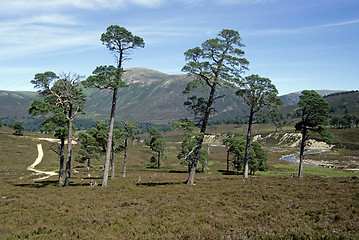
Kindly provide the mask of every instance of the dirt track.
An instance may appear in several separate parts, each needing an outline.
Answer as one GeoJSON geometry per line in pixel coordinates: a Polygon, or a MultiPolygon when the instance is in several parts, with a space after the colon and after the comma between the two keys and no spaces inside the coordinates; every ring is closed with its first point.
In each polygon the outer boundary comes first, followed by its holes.
{"type": "Polygon", "coordinates": [[[35,172],[36,175],[43,174],[47,175],[44,177],[39,178],[34,180],[35,181],[43,180],[49,178],[51,176],[59,175],[57,173],[53,172],[42,171],[35,169],[36,166],[41,163],[43,157],[43,153],[42,144],[37,144],[38,153],[38,157],[36,159],[33,164],[27,167],[27,170],[35,172]]]}

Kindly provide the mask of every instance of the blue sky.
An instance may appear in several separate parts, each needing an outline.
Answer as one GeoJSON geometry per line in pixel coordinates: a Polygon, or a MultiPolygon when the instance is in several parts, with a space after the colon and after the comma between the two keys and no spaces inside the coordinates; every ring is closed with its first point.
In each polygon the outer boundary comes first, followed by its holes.
{"type": "Polygon", "coordinates": [[[183,52],[199,45],[207,39],[214,38],[219,31],[225,28],[237,30],[240,34],[244,44],[245,57],[249,60],[249,71],[244,75],[257,74],[271,79],[281,94],[310,89],[358,90],[359,82],[359,0],[353,0],[45,0],[0,0],[0,90],[34,90],[30,82],[36,73],[51,71],[58,73],[70,71],[89,76],[96,66],[115,64],[115,59],[101,43],[100,36],[109,25],[117,25],[125,27],[134,34],[143,38],[146,44],[144,49],[135,50],[131,56],[132,60],[125,63],[125,68],[136,67],[151,68],[169,74],[179,74],[185,63],[183,52]]]}

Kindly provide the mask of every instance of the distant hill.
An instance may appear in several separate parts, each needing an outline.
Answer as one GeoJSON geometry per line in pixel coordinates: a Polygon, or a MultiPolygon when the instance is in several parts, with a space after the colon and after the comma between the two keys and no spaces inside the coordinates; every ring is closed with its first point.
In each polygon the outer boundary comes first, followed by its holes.
{"type": "MultiPolygon", "coordinates": [[[[164,123],[186,117],[191,117],[192,115],[183,105],[187,97],[181,93],[190,79],[186,74],[174,75],[168,75],[158,71],[142,68],[127,69],[124,75],[124,80],[129,84],[129,88],[123,88],[119,90],[116,114],[116,120],[129,120],[139,122],[146,121],[160,123],[164,123]]],[[[21,118],[28,116],[27,111],[32,100],[40,96],[35,92],[22,92],[0,91],[0,117],[21,118]]],[[[88,89],[84,89],[88,98],[85,107],[86,115],[80,117],[96,120],[107,120],[110,111],[112,95],[108,90],[88,89]]],[[[241,99],[235,96],[232,89],[224,88],[219,90],[219,95],[225,95],[225,97],[217,100],[215,104],[216,112],[211,119],[218,119],[231,118],[237,116],[243,116],[248,109],[241,99]]]]}
{"type": "MultiPolygon", "coordinates": [[[[347,113],[358,116],[359,118],[359,91],[355,90],[357,91],[343,91],[331,93],[323,96],[328,102],[330,106],[329,114],[332,115],[337,115],[341,116],[347,113]]],[[[283,115],[291,114],[297,110],[299,105],[295,104],[293,105],[284,105],[284,106],[280,108],[283,115]]]]}
{"type": "MultiPolygon", "coordinates": [[[[186,74],[174,75],[168,75],[158,71],[142,68],[133,68],[127,69],[124,75],[124,80],[129,84],[129,88],[123,88],[119,90],[116,114],[116,120],[128,120],[138,122],[143,122],[166,123],[181,118],[193,116],[183,105],[187,97],[181,93],[190,79],[186,74]]],[[[14,118],[15,116],[19,119],[28,117],[27,111],[32,100],[39,97],[38,93],[34,92],[22,92],[0,91],[0,117],[14,118]]],[[[85,108],[86,115],[80,117],[95,120],[107,120],[110,112],[112,94],[108,90],[89,89],[85,89],[85,92],[88,97],[85,108]]],[[[246,115],[248,108],[242,99],[235,96],[232,89],[222,88],[218,93],[226,97],[217,100],[215,104],[216,113],[212,118],[213,120],[218,119],[234,118],[246,115]]],[[[297,104],[299,100],[300,92],[279,96],[287,105],[297,104]]],[[[320,95],[324,95],[340,91],[319,90],[320,95]]],[[[340,104],[340,102],[335,102],[335,104],[340,104]]]]}
{"type": "MultiPolygon", "coordinates": [[[[124,75],[125,81],[129,84],[129,88],[123,88],[119,90],[119,98],[117,104],[117,119],[124,120],[162,122],[166,122],[176,120],[180,118],[192,116],[183,105],[187,97],[181,93],[190,80],[187,75],[168,75],[154,70],[139,68],[133,69],[128,69],[124,75]]],[[[225,97],[216,101],[215,106],[217,112],[213,118],[215,119],[228,118],[244,114],[247,107],[243,104],[243,100],[238,98],[233,94],[233,90],[226,88],[222,88],[218,94],[225,95],[225,97]]],[[[105,90],[93,91],[88,97],[85,110],[87,112],[87,116],[96,119],[107,119],[110,111],[112,94],[105,90]]]]}
{"type": "Polygon", "coordinates": [[[343,92],[334,94],[330,94],[324,97],[328,102],[330,106],[330,114],[335,115],[344,115],[345,113],[349,113],[355,115],[359,117],[359,91],[350,91],[348,92],[343,92]]]}
{"type": "MultiPolygon", "coordinates": [[[[299,102],[300,98],[299,98],[301,94],[301,91],[297,91],[299,92],[290,93],[285,95],[280,96],[280,98],[284,103],[285,106],[294,105],[295,105],[299,102]]],[[[322,96],[328,95],[333,93],[342,92],[346,92],[343,90],[315,90],[316,92],[322,96]]]]}
{"type": "Polygon", "coordinates": [[[20,118],[27,117],[28,115],[27,110],[29,109],[31,101],[34,99],[39,97],[39,94],[36,92],[13,91],[0,91],[0,117],[8,117],[13,118],[15,117],[20,118]]]}

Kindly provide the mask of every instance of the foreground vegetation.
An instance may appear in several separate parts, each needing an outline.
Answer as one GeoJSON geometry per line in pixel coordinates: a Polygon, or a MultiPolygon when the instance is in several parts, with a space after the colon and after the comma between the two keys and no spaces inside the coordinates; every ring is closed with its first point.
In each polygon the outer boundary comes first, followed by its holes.
{"type": "MultiPolygon", "coordinates": [[[[37,158],[36,144],[41,143],[44,150],[44,159],[36,168],[42,170],[57,170],[57,155],[51,151],[49,142],[35,139],[49,136],[25,132],[23,137],[12,135],[13,130],[3,127],[0,131],[0,210],[1,214],[0,227],[0,235],[2,239],[159,239],[302,239],[359,239],[359,185],[358,173],[333,169],[304,166],[304,179],[293,177],[297,173],[298,165],[279,161],[280,157],[299,150],[287,148],[269,148],[268,154],[270,167],[268,172],[263,172],[244,181],[241,175],[234,175],[226,171],[226,148],[212,147],[209,157],[209,167],[208,174],[198,173],[195,186],[188,186],[184,184],[187,174],[176,157],[180,147],[176,140],[182,138],[178,132],[174,132],[163,134],[167,141],[167,157],[160,169],[145,168],[152,154],[150,149],[142,144],[129,145],[128,164],[126,178],[121,177],[120,157],[117,158],[116,179],[110,180],[107,188],[96,186],[102,179],[101,161],[94,161],[89,171],[84,164],[75,163],[74,168],[79,172],[72,175],[70,188],[59,187],[56,176],[40,181],[32,181],[38,177],[25,169],[37,158]]],[[[355,150],[344,149],[335,154],[340,156],[342,152],[358,157],[359,153],[355,150]]],[[[225,126],[212,131],[226,131],[229,126],[225,126]]],[[[78,150],[79,146],[75,144],[74,151],[78,150]]],[[[235,132],[242,129],[230,129],[235,132]]],[[[260,130],[255,126],[255,132],[260,130]]],[[[337,137],[344,138],[344,134],[337,137]]]]}

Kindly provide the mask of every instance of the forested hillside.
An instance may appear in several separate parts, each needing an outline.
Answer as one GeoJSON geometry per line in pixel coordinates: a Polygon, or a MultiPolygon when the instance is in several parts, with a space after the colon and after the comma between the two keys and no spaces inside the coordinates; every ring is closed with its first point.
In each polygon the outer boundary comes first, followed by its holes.
{"type": "Polygon", "coordinates": [[[349,91],[351,92],[347,92],[335,93],[325,96],[325,99],[329,102],[330,106],[330,113],[333,115],[342,115],[348,113],[358,116],[359,116],[359,92],[357,91],[349,91]]]}

